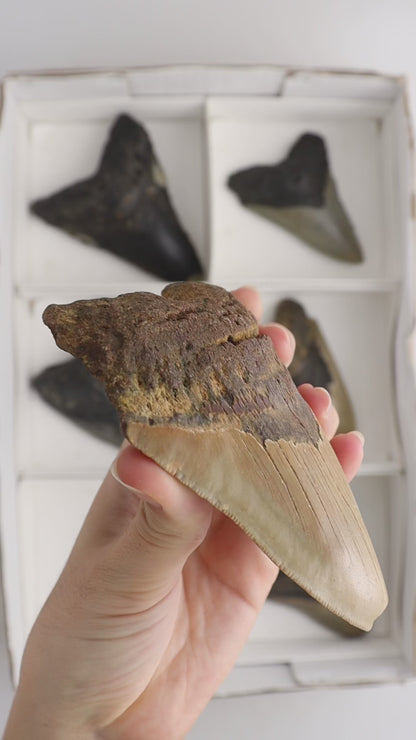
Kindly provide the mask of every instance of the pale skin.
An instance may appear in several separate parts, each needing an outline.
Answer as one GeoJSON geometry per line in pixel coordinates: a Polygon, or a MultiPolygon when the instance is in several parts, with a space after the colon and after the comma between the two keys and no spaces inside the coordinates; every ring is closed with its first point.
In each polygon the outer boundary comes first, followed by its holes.
{"type": "MultiPolygon", "coordinates": [[[[39,616],[27,642],[18,689],[3,740],[178,740],[183,739],[233,666],[278,573],[278,569],[236,525],[125,442],[115,464],[99,490],[63,572],[39,616]]],[[[339,418],[326,390],[306,385],[299,389],[330,439],[348,480],[353,478],[363,459],[363,438],[358,432],[335,436],[339,418]]],[[[262,326],[260,330],[270,336],[282,361],[289,365],[294,353],[293,335],[277,324],[262,326]]],[[[234,293],[260,320],[261,308],[259,296],[247,287],[234,293]]]]}

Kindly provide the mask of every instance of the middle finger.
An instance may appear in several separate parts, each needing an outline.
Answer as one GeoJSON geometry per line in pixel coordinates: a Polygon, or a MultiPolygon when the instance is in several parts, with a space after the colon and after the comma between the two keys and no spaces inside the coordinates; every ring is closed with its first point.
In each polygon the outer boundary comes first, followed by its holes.
{"type": "Polygon", "coordinates": [[[339,416],[335,407],[333,406],[331,396],[325,388],[319,387],[315,387],[308,383],[299,386],[298,390],[304,399],[309,405],[317,418],[326,436],[330,439],[334,436],[339,424],[339,416]]]}

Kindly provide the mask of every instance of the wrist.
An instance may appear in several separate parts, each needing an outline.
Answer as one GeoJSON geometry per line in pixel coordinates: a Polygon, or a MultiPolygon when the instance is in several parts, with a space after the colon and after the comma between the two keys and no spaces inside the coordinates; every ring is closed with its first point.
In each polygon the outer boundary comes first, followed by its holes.
{"type": "Polygon", "coordinates": [[[75,718],[76,712],[74,712],[74,717],[69,716],[69,712],[65,717],[57,708],[39,700],[34,691],[29,694],[18,687],[12,706],[4,734],[2,740],[98,740],[99,735],[93,730],[76,726],[75,718]]]}

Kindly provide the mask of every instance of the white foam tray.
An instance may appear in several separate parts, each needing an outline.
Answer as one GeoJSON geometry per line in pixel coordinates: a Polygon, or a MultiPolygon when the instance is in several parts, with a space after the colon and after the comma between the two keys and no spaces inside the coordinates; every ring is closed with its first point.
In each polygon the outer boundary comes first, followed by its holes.
{"type": "Polygon", "coordinates": [[[116,453],[112,446],[88,436],[45,405],[29,386],[30,377],[62,356],[40,318],[47,303],[145,289],[159,292],[164,285],[140,270],[96,248],[85,245],[29,215],[28,202],[92,173],[114,116],[125,111],[145,123],[166,173],[172,198],[204,264],[207,279],[230,289],[249,282],[261,291],[266,320],[272,320],[280,298],[295,296],[319,323],[342,370],[355,407],[358,424],[366,436],[366,459],[353,487],[382,565],[390,595],[390,605],[371,633],[354,641],[286,605],[268,601],[234,670],[220,692],[224,694],[354,682],[400,680],[413,674],[413,607],[415,592],[415,401],[413,372],[408,345],[413,323],[413,241],[411,143],[403,82],[382,76],[261,68],[158,68],[110,73],[19,77],[3,81],[0,127],[0,231],[1,325],[3,341],[0,396],[2,565],[10,651],[15,678],[28,631],[62,566],[100,480],[116,453]],[[338,189],[364,248],[365,262],[351,266],[330,259],[307,247],[293,236],[243,209],[226,186],[227,175],[240,168],[283,158],[297,136],[308,130],[324,135],[338,189]]]}

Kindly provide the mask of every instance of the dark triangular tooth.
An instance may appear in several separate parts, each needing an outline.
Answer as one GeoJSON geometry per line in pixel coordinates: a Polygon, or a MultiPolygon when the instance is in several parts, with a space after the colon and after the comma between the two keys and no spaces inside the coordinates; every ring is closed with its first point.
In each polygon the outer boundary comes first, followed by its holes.
{"type": "Polygon", "coordinates": [[[39,394],[45,402],[73,422],[95,437],[118,446],[121,444],[123,438],[120,428],[119,418],[115,409],[108,399],[102,384],[91,375],[80,360],[76,359],[71,360],[48,367],[31,379],[31,385],[39,394]]]}
{"type": "Polygon", "coordinates": [[[289,370],[294,381],[297,386],[307,382],[315,386],[321,386],[327,389],[331,396],[340,418],[338,432],[343,433],[353,430],[357,428],[355,417],[351,400],[339,369],[317,322],[306,314],[304,307],[294,299],[285,299],[278,304],[275,320],[290,329],[295,336],[296,344],[295,354],[289,370]]]}
{"type": "Polygon", "coordinates": [[[362,250],[350,220],[339,198],[335,182],[329,171],[328,163],[324,141],[321,137],[313,134],[304,134],[292,147],[287,158],[275,165],[252,167],[233,174],[228,178],[228,185],[237,195],[242,203],[257,214],[279,225],[292,233],[308,245],[330,257],[349,262],[359,262],[363,260],[362,250]]]}
{"type": "Polygon", "coordinates": [[[93,229],[90,225],[90,215],[92,223],[96,225],[98,218],[98,212],[96,196],[96,178],[91,178],[68,187],[46,198],[35,201],[30,205],[31,212],[53,226],[60,228],[75,237],[89,243],[95,243],[92,233],[93,229]]]}
{"type": "Polygon", "coordinates": [[[303,134],[291,149],[286,159],[273,166],[257,166],[246,169],[233,174],[229,177],[228,184],[246,206],[252,204],[277,207],[309,206],[318,207],[323,205],[325,187],[328,175],[328,165],[325,145],[321,137],[314,134],[303,134]]]}
{"type": "Polygon", "coordinates": [[[157,163],[150,138],[144,126],[138,121],[125,114],[121,114],[116,119],[111,128],[108,140],[104,148],[99,166],[99,170],[117,177],[120,172],[125,172],[125,177],[129,175],[135,180],[140,167],[145,172],[150,170],[153,163],[157,163]]]}
{"type": "Polygon", "coordinates": [[[269,593],[269,597],[274,597],[282,599],[289,598],[304,598],[309,599],[313,598],[284,573],[280,572],[269,593]]]}
{"type": "Polygon", "coordinates": [[[388,599],[381,571],[365,525],[330,442],[325,438],[314,415],[296,389],[288,371],[278,358],[269,337],[260,334],[254,316],[228,292],[216,286],[188,282],[167,287],[160,296],[144,292],[48,307],[42,315],[60,347],[81,358],[91,372],[105,385],[107,393],[119,412],[122,429],[130,442],[226,515],[232,518],[269,556],[290,577],[325,606],[362,629],[369,630],[375,618],[385,609],[388,599]]]}
{"type": "Polygon", "coordinates": [[[332,613],[315,600],[303,589],[298,584],[293,581],[280,570],[278,577],[274,583],[268,596],[268,599],[275,603],[285,604],[293,610],[318,623],[322,626],[345,637],[354,638],[362,636],[364,632],[358,628],[353,626],[338,616],[332,613]]]}
{"type": "Polygon", "coordinates": [[[31,205],[31,211],[50,224],[63,230],[87,243],[96,245],[134,264],[164,280],[183,280],[201,275],[201,264],[188,235],[183,228],[173,207],[166,186],[165,176],[153,150],[149,137],[143,126],[124,114],[119,116],[112,128],[97,171],[94,176],[69,186],[48,197],[34,201],[31,205]]]}

